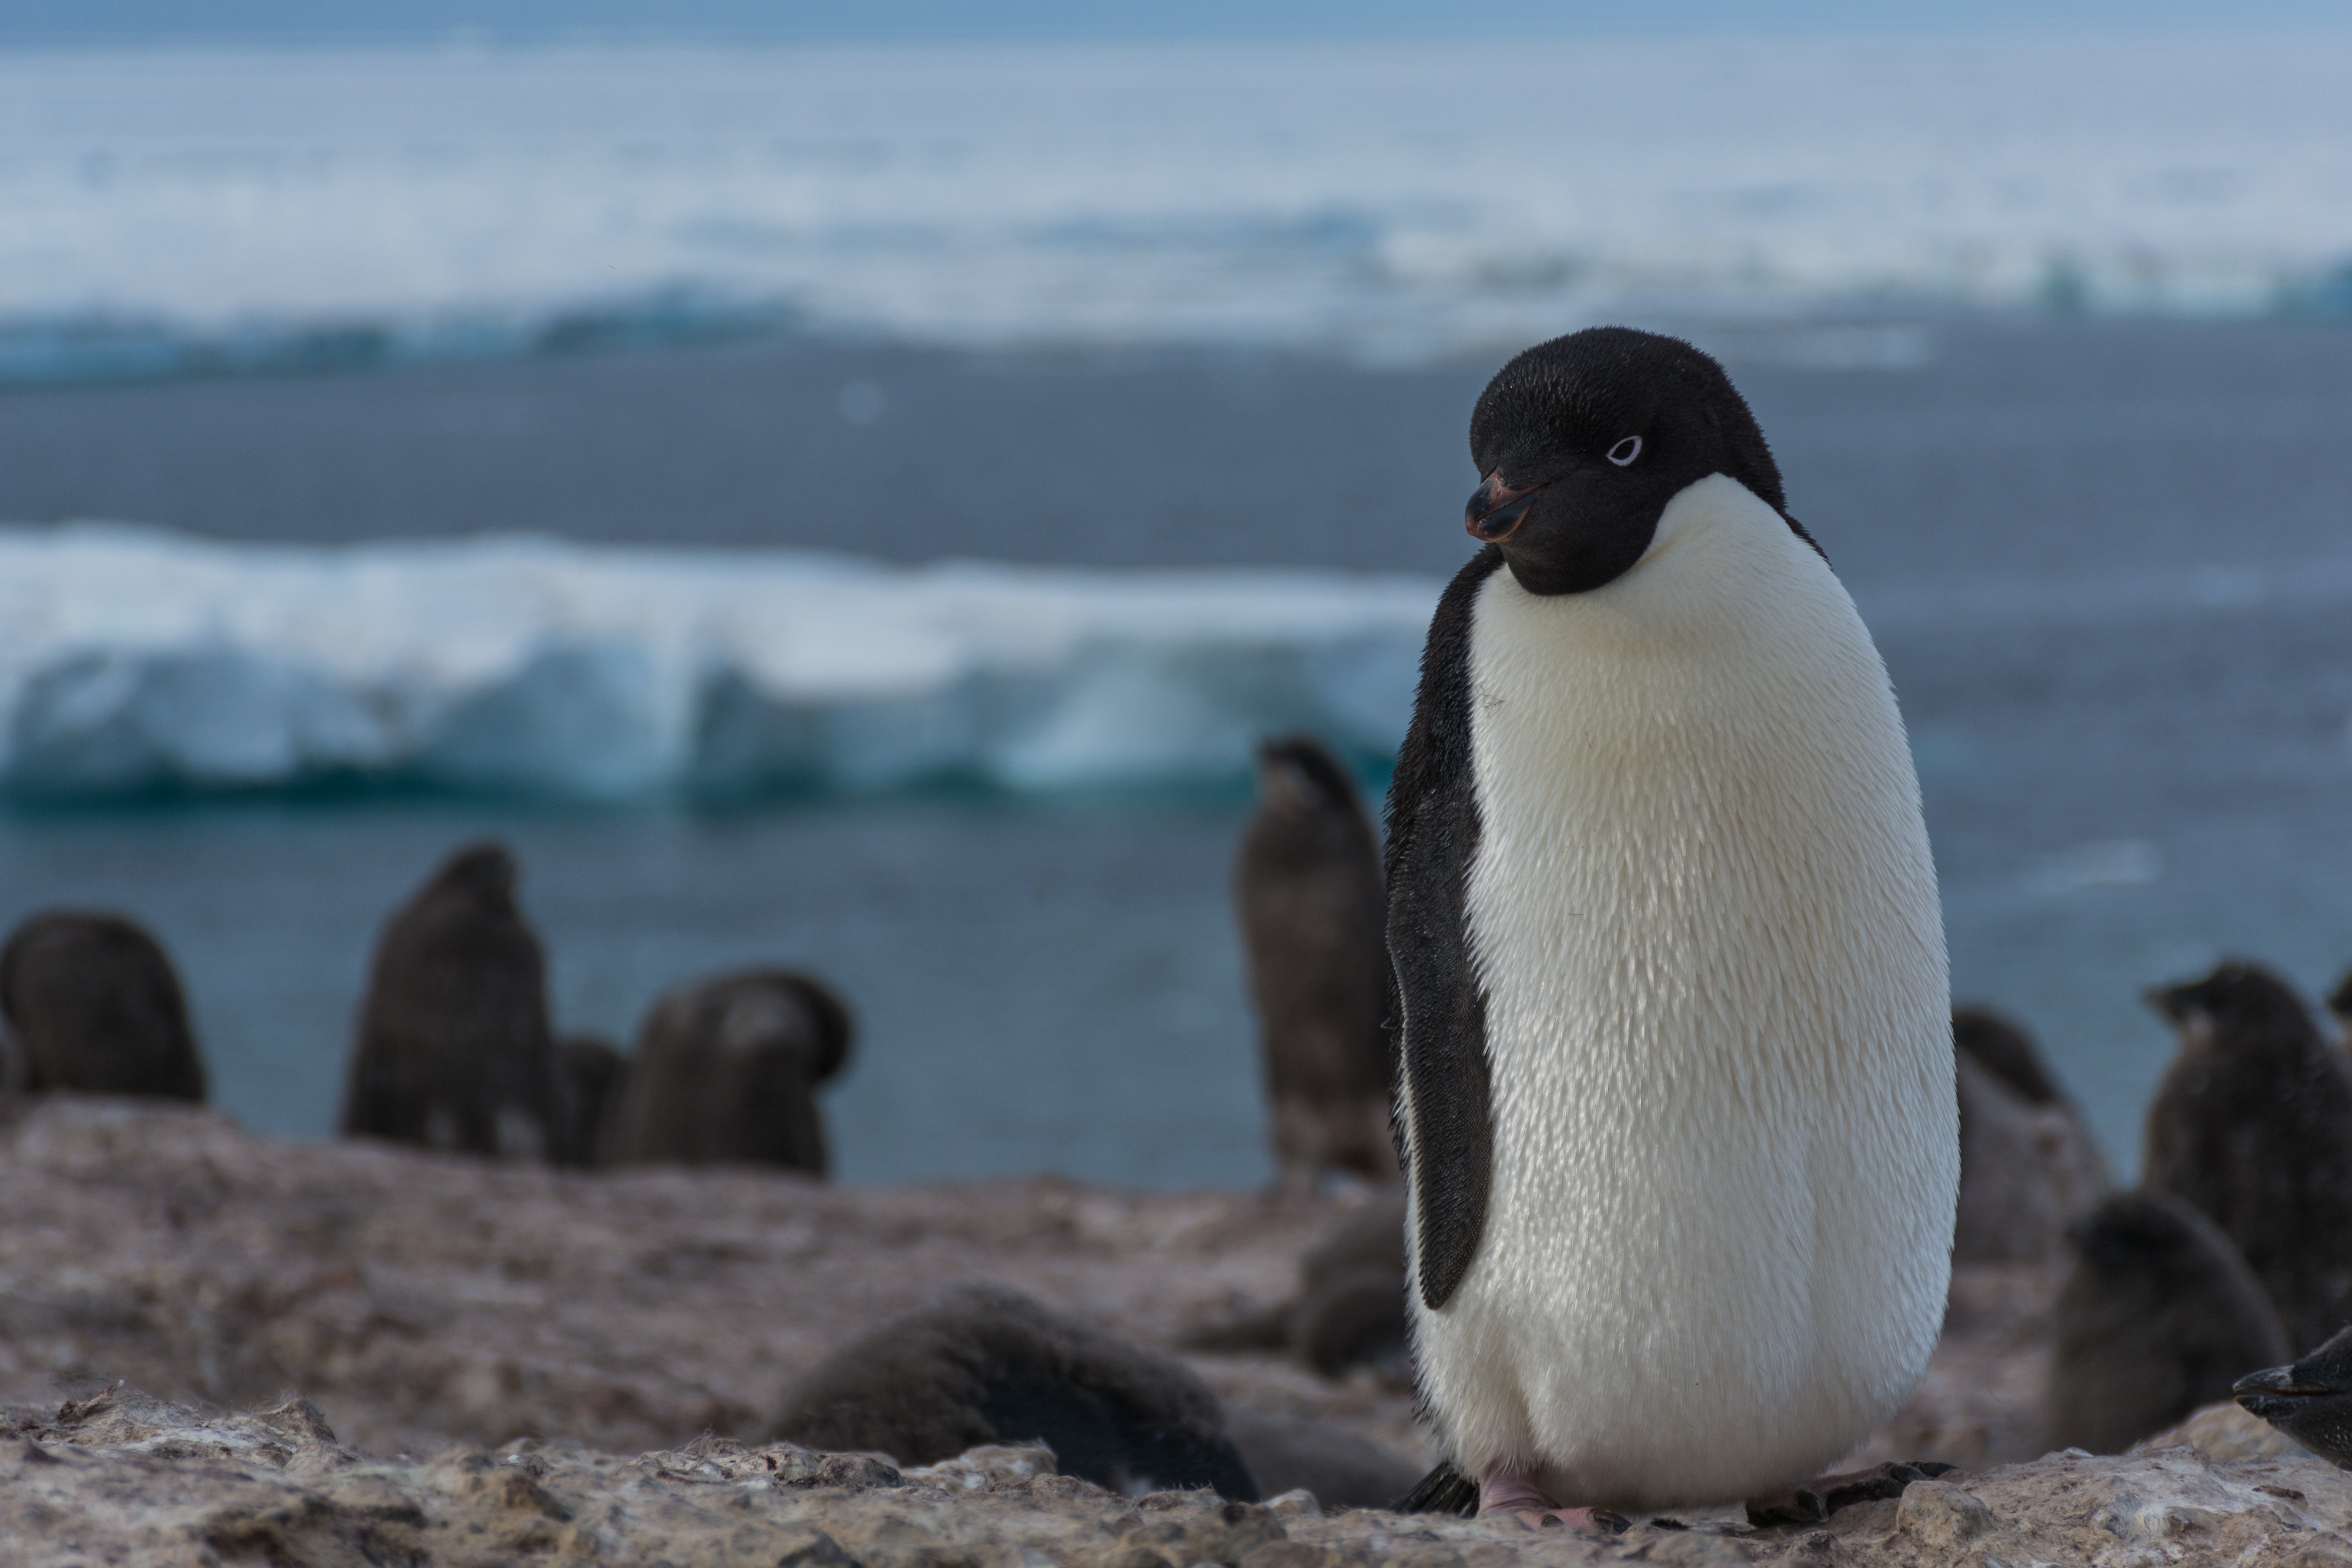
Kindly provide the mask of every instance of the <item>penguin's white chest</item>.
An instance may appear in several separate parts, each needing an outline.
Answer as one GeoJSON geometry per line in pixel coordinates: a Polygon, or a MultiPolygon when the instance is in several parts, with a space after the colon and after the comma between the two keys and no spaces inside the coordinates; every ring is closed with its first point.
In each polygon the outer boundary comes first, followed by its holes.
{"type": "Polygon", "coordinates": [[[1413,1303],[1424,1384],[1456,1459],[1473,1469],[1503,1458],[1537,1468],[1562,1500],[1643,1509],[1749,1496],[1817,1471],[1893,1412],[1922,1372],[1940,1328],[1958,1171],[1948,985],[1937,891],[1906,745],[1884,668],[1843,587],[1777,513],[1719,475],[1675,497],[1642,563],[1601,591],[1539,598],[1499,570],[1483,585],[1471,624],[1472,754],[1481,833],[1466,886],[1470,951],[1485,993],[1494,1133],[1493,1182],[1484,1238],[1464,1282],[1440,1312],[1413,1303]]]}

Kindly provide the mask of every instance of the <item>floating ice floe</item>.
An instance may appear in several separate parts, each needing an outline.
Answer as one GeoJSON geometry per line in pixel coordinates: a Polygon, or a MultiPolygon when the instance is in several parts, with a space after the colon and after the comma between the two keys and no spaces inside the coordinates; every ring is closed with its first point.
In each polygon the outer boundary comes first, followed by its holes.
{"type": "Polygon", "coordinates": [[[819,554],[587,547],[532,536],[316,549],[228,544],[112,524],[0,529],[0,787],[19,794],[84,797],[175,788],[267,789],[342,777],[592,799],[809,791],[860,794],[951,780],[1013,791],[1204,782],[1240,775],[1257,735],[1299,727],[1365,758],[1392,751],[1408,720],[1416,660],[1438,586],[1426,579],[1263,570],[1110,571],[956,563],[909,569],[819,554]]]}

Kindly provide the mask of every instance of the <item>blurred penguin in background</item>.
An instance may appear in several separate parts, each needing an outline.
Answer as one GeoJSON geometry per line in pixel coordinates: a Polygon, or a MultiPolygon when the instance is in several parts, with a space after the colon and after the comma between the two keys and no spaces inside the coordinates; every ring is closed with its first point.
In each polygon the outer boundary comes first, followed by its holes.
{"type": "Polygon", "coordinates": [[[977,1283],[954,1286],[931,1305],[893,1319],[829,1355],[789,1389],[768,1438],[821,1450],[879,1450],[905,1466],[936,1464],[980,1445],[1043,1441],[1053,1448],[1062,1471],[1128,1495],[1206,1486],[1230,1500],[1259,1501],[1261,1489],[1227,1430],[1223,1406],[1206,1384],[1181,1364],[1125,1343],[1002,1286],[977,1283]]]}
{"type": "Polygon", "coordinates": [[[1960,1263],[2042,1263],[2062,1255],[2068,1228],[2091,1211],[2112,1186],[2105,1161],[2078,1109],[2062,1092],[2031,1037],[2017,1023],[1986,1009],[1963,1006],[1953,1012],[1962,1167],[1953,1258],[1960,1263]]]}
{"type": "Polygon", "coordinates": [[[2053,1361],[2042,1406],[2046,1446],[2114,1454],[2185,1418],[2202,1406],[2230,1396],[2232,1385],[2249,1371],[2284,1360],[2287,1339],[2261,1285],[2220,1228],[2188,1205],[2160,1192],[2138,1191],[2116,1194],[2073,1230],[2077,1259],[2055,1302],[2053,1361]]]}
{"type": "Polygon", "coordinates": [[[607,1126],[616,1109],[628,1068],[628,1059],[612,1043],[596,1035],[575,1033],[558,1037],[553,1049],[556,1071],[555,1110],[566,1146],[581,1152],[582,1163],[599,1163],[607,1126]]]}
{"type": "Polygon", "coordinates": [[[2150,991],[2148,1000],[2176,1026],[2181,1046],[2147,1115],[2142,1186],[2181,1198],[2221,1227],[2263,1285],[2286,1331],[2290,1354],[2318,1346],[2352,1321],[2352,1064],[2323,1038],[2304,1001],[2281,979],[2253,964],[2231,959],[2201,979],[2150,991]]]}
{"type": "Polygon", "coordinates": [[[1303,735],[1264,741],[1258,750],[1259,804],[1242,841],[1235,885],[1251,989],[1260,1025],[1262,1066],[1270,1105],[1272,1150],[1285,1189],[1311,1192],[1331,1171],[1386,1181],[1397,1176],[1390,1120],[1396,1045],[1383,1026],[1386,1004],[1385,894],[1374,832],[1347,769],[1322,746],[1303,735]]]}
{"type": "Polygon", "coordinates": [[[0,1009],[13,1048],[7,1080],[25,1092],[63,1091],[203,1102],[206,1092],[206,1075],[188,1020],[184,995],[172,964],[156,940],[131,920],[108,913],[58,911],[32,915],[18,926],[0,952],[0,1009]]]}
{"type": "Polygon", "coordinates": [[[343,1105],[341,1132],[448,1150],[581,1164],[587,1156],[557,1109],[558,1069],[547,1013],[542,950],[513,901],[518,867],[505,848],[485,841],[459,849],[385,925],[374,956],[343,1105]]]}
{"type": "Polygon", "coordinates": [[[1300,1290],[1295,1297],[1268,1308],[1201,1326],[1183,1337],[1184,1347],[1211,1353],[1271,1352],[1290,1354],[1324,1376],[1338,1378],[1362,1365],[1393,1386],[1409,1385],[1412,1376],[1405,1292],[1406,1260],[1406,1198],[1401,1190],[1381,1191],[1335,1222],[1300,1257],[1300,1290]]]}
{"type": "Polygon", "coordinates": [[[2336,1023],[2339,1044],[2352,1048],[2352,969],[2348,969],[2339,979],[2326,998],[2326,1006],[2336,1023]]]}
{"type": "Polygon", "coordinates": [[[811,977],[777,969],[730,974],[678,988],[663,997],[647,1015],[611,1122],[608,1163],[756,1163],[825,1176],[830,1160],[814,1091],[842,1071],[855,1032],[849,1010],[829,988],[811,977]]]}

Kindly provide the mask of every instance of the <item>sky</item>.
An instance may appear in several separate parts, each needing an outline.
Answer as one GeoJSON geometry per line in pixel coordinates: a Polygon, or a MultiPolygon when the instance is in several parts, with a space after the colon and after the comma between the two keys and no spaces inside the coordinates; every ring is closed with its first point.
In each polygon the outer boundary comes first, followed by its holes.
{"type": "Polygon", "coordinates": [[[1769,6],[1729,0],[0,0],[0,46],[271,40],[336,42],[431,40],[458,34],[522,41],[568,37],[751,37],[789,42],[970,40],[1096,40],[1806,32],[1932,32],[2345,26],[2352,24],[2348,0],[1783,0],[1769,6]]]}

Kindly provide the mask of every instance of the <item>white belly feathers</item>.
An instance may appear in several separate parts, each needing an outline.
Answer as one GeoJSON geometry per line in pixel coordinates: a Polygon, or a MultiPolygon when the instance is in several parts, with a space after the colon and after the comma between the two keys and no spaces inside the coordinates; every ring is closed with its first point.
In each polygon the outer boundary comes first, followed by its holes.
{"type": "Polygon", "coordinates": [[[1485,1239],[1460,1288],[1441,1312],[1412,1302],[1423,1382],[1454,1460],[1472,1475],[1498,1458],[1528,1463],[1559,1496],[1633,1511],[1749,1496],[1823,1467],[1889,1415],[1913,1386],[1937,1336],[1947,1283],[1958,1158],[1946,966],[1936,884],[1900,719],[1879,656],[1842,585],[1778,515],[1738,483],[1717,475],[1677,496],[1636,568],[1591,593],[1536,597],[1498,570],[1476,600],[1471,642],[1472,729],[1481,834],[1466,892],[1471,949],[1486,995],[1496,1160],[1485,1239]]]}

